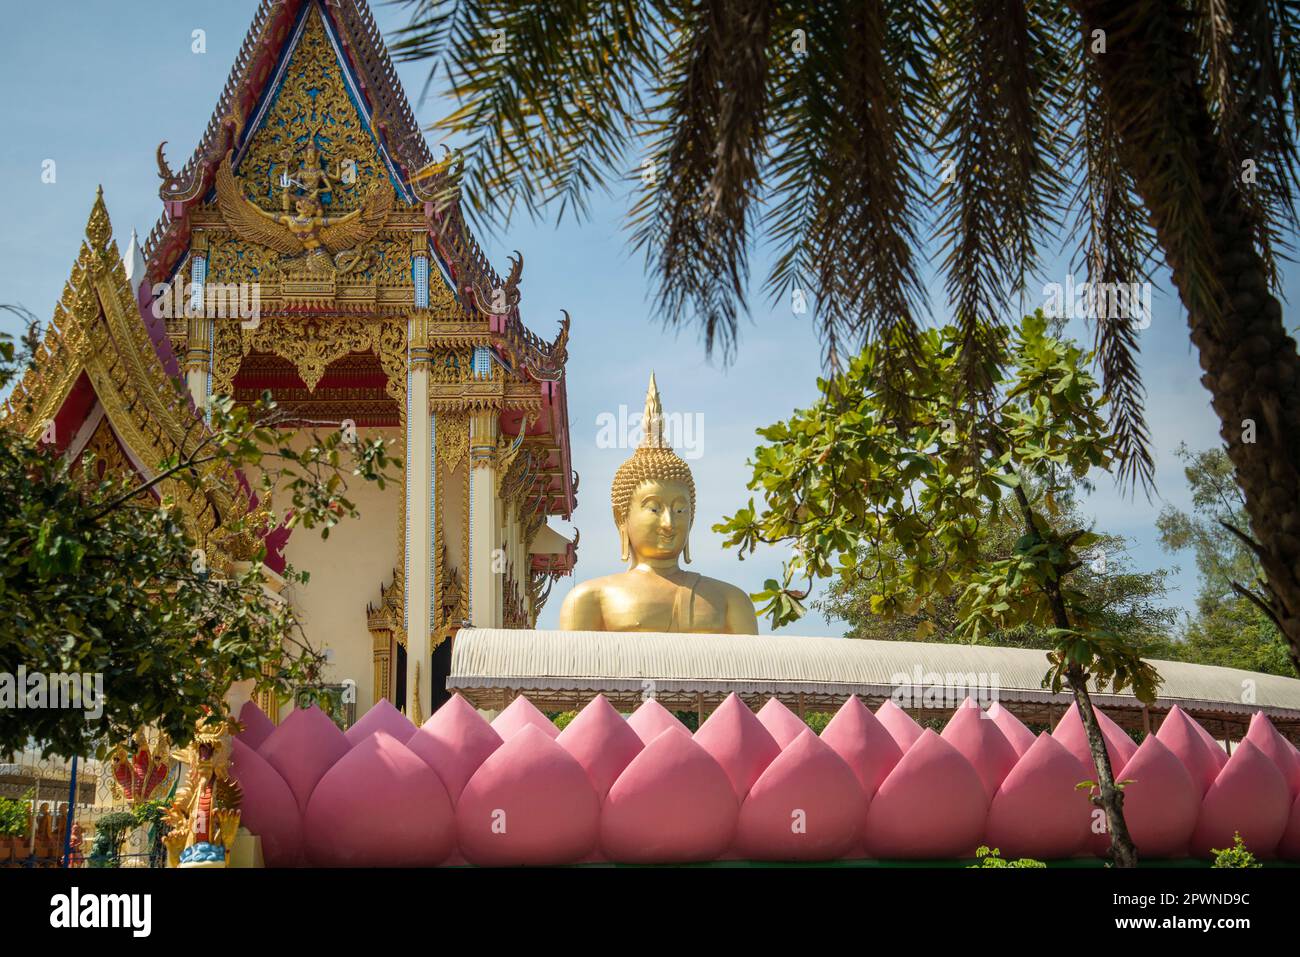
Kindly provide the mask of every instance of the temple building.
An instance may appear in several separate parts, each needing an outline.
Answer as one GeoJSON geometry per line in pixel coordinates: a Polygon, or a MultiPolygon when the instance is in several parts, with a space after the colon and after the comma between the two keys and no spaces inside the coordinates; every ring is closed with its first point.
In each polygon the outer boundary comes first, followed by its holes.
{"type": "MultiPolygon", "coordinates": [[[[340,524],[326,542],[313,532],[274,529],[266,536],[268,588],[286,564],[312,572],[310,583],[281,591],[299,612],[309,642],[329,653],[328,681],[355,689],[356,715],[386,697],[417,720],[443,701],[455,633],[462,626],[532,628],[555,579],[572,571],[577,547],[547,526],[548,516],[571,517],[578,482],[570,461],[565,372],[568,317],[549,341],[527,330],[520,315],[521,255],[512,259],[505,277],[494,270],[471,235],[457,205],[445,203],[449,173],[435,162],[403,93],[381,36],[364,1],[262,0],[201,142],[178,167],[158,148],[162,216],[142,245],[133,239],[122,256],[101,195],[95,199],[84,242],[33,371],[16,388],[5,408],[6,424],[47,439],[75,461],[92,448],[102,466],[151,477],[162,461],[200,439],[193,422],[214,394],[252,403],[266,390],[299,421],[392,439],[404,481],[383,489],[361,481],[348,490],[362,517],[340,524]]],[[[222,525],[259,504],[247,492],[256,476],[232,476],[222,491],[194,492],[167,482],[155,493],[178,498],[196,542],[216,564],[249,558],[257,545],[222,537],[222,525]]],[[[259,701],[275,720],[278,703],[259,701]]]]}

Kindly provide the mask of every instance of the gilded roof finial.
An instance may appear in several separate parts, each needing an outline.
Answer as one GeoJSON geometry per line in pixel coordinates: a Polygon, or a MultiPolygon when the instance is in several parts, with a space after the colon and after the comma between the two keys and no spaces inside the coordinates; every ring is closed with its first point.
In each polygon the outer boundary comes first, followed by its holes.
{"type": "Polygon", "coordinates": [[[663,415],[661,402],[653,370],[650,376],[645,402],[642,422],[643,426],[643,434],[640,444],[640,448],[655,448],[662,449],[670,447],[664,440],[663,429],[663,415]]]}
{"type": "Polygon", "coordinates": [[[97,188],[96,197],[88,221],[86,229],[86,235],[94,251],[101,252],[106,250],[112,237],[112,228],[104,200],[102,184],[97,188]]]}

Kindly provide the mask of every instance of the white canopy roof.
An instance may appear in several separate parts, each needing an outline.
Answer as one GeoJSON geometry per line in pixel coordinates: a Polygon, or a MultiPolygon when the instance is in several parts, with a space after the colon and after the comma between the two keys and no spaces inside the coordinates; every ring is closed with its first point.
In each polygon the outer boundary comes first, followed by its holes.
{"type": "MultiPolygon", "coordinates": [[[[651,693],[666,705],[705,710],[733,691],[752,701],[774,696],[808,710],[832,710],[853,693],[866,700],[890,697],[901,685],[910,686],[916,699],[912,711],[948,712],[966,696],[999,701],[1023,717],[1057,718],[1073,698],[1041,687],[1048,665],[1045,651],[960,644],[781,636],[752,636],[485,629],[464,629],[456,635],[448,687],[483,707],[498,707],[520,692],[539,702],[576,708],[599,693],[625,705],[651,693]],[[941,700],[946,689],[955,701],[941,700]]],[[[1153,711],[1161,713],[1176,704],[1205,721],[1217,720],[1225,731],[1241,730],[1255,711],[1267,713],[1285,734],[1300,735],[1300,680],[1228,668],[1169,661],[1153,661],[1163,680],[1153,711]]],[[[1095,702],[1123,725],[1142,727],[1143,707],[1133,696],[1097,692],[1095,702]]]]}

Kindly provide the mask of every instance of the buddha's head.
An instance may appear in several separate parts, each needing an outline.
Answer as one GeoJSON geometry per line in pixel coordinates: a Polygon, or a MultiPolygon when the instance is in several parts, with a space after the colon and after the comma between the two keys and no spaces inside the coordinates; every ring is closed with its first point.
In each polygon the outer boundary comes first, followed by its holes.
{"type": "Polygon", "coordinates": [[[660,398],[652,373],[646,398],[643,437],[635,452],[616,472],[611,491],[611,501],[614,519],[620,534],[623,561],[675,559],[679,554],[689,564],[689,534],[695,511],[695,491],[692,473],[685,461],[675,454],[664,439],[660,398]]]}

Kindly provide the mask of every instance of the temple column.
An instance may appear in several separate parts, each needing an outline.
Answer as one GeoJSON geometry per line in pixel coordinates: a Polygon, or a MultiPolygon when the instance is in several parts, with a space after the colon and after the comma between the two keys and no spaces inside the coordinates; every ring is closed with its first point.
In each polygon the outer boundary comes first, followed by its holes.
{"type": "Polygon", "coordinates": [[[185,355],[185,374],[186,384],[195,407],[203,410],[207,405],[212,353],[212,320],[192,316],[187,319],[187,347],[185,355]]]}
{"type": "Polygon", "coordinates": [[[409,319],[405,473],[406,502],[405,607],[404,620],[407,637],[406,714],[419,724],[428,716],[431,697],[431,644],[434,558],[433,553],[433,417],[430,410],[430,373],[431,353],[428,342],[428,317],[409,319]]]}
{"type": "Polygon", "coordinates": [[[474,627],[500,627],[502,622],[502,584],[506,563],[499,539],[501,505],[497,494],[496,447],[498,431],[498,418],[495,410],[470,415],[470,619],[474,627]]]}
{"type": "Polygon", "coordinates": [[[213,333],[212,320],[207,317],[205,306],[205,290],[207,259],[207,244],[205,238],[198,238],[195,243],[190,264],[190,279],[187,296],[180,299],[186,303],[187,333],[187,346],[185,358],[185,375],[187,387],[196,408],[205,409],[207,405],[211,366],[213,333]]]}

